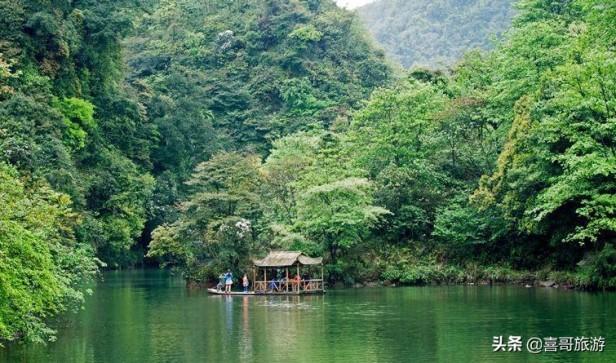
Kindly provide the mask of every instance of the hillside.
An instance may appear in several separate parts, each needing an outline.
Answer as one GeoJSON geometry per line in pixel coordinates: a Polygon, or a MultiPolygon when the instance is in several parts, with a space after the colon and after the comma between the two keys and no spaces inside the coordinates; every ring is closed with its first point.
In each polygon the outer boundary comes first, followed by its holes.
{"type": "Polygon", "coordinates": [[[461,58],[465,51],[475,48],[489,49],[493,43],[492,38],[499,36],[509,28],[514,12],[512,5],[515,1],[511,0],[418,0],[411,1],[401,0],[380,0],[356,9],[358,14],[374,37],[390,57],[406,67],[420,66],[434,68],[451,65],[461,58]]]}
{"type": "Polygon", "coordinates": [[[157,180],[154,196],[152,217],[145,234],[161,223],[175,220],[178,211],[168,208],[182,200],[187,189],[184,183],[198,163],[206,161],[220,151],[234,151],[266,156],[275,139],[300,131],[328,128],[337,122],[344,124],[352,111],[377,87],[386,85],[392,77],[392,71],[385,61],[383,51],[376,50],[355,15],[337,7],[332,1],[270,0],[262,2],[242,1],[217,6],[194,0],[163,1],[150,12],[138,20],[134,34],[125,41],[129,69],[128,82],[137,92],[151,123],[156,128],[160,142],[154,146],[151,154],[152,172],[157,180]]]}
{"type": "MultiPolygon", "coordinates": [[[[416,69],[402,77],[394,76],[381,51],[375,49],[357,17],[328,0],[282,0],[207,2],[199,0],[119,1],[8,0],[0,3],[0,343],[22,339],[40,342],[54,338],[48,325],[54,316],[83,303],[85,281],[105,267],[122,268],[153,261],[179,270],[187,280],[207,283],[229,268],[237,277],[250,269],[252,259],[272,250],[295,250],[323,258],[329,285],[382,281],[404,284],[553,280],[560,285],[588,289],[616,289],[616,67],[614,50],[616,6],[609,0],[520,0],[513,27],[490,52],[468,52],[448,72],[416,69]]],[[[485,34],[511,11],[495,2],[441,1],[391,8],[392,14],[408,8],[409,40],[418,54],[408,64],[455,58],[449,45],[466,49],[462,34],[485,34]]]]}
{"type": "Polygon", "coordinates": [[[301,130],[327,127],[346,118],[375,87],[386,85],[392,74],[381,51],[374,49],[354,16],[330,1],[272,0],[263,1],[205,2],[196,0],[124,1],[119,2],[11,0],[0,2],[0,228],[0,340],[38,340],[51,336],[45,318],[80,303],[82,280],[93,275],[99,267],[123,267],[142,263],[152,229],[164,222],[173,222],[180,212],[174,206],[185,197],[186,181],[196,165],[224,149],[266,155],[275,138],[301,130]]]}
{"type": "Polygon", "coordinates": [[[299,250],[313,256],[324,256],[329,283],[342,281],[348,285],[380,280],[403,284],[412,284],[491,281],[527,283],[549,279],[567,287],[616,289],[616,265],[614,201],[616,183],[614,96],[616,92],[613,43],[615,28],[612,19],[616,8],[607,1],[583,0],[556,2],[545,0],[523,0],[513,28],[492,52],[469,52],[450,72],[415,70],[388,87],[378,88],[347,123],[335,123],[335,127],[306,129],[275,140],[266,159],[255,153],[221,152],[196,167],[189,181],[190,191],[179,207],[178,220],[155,229],[148,254],[166,264],[180,268],[188,279],[206,282],[231,265],[236,275],[250,268],[250,256],[262,256],[269,250],[299,250]]]}
{"type": "MultiPolygon", "coordinates": [[[[206,114],[214,129],[218,146],[227,149],[246,149],[265,153],[273,139],[309,127],[328,127],[337,117],[346,115],[376,87],[386,84],[391,73],[381,52],[374,49],[360,24],[352,14],[336,7],[332,1],[269,0],[263,2],[241,1],[228,5],[200,5],[200,1],[185,0],[173,2],[164,1],[153,12],[139,21],[134,37],[127,39],[129,80],[137,88],[154,97],[145,97],[144,101],[160,131],[167,132],[171,120],[163,120],[180,112],[197,117],[194,113],[206,114]]],[[[163,160],[165,151],[159,149],[156,153],[155,168],[176,167],[178,160],[163,160]]]]}

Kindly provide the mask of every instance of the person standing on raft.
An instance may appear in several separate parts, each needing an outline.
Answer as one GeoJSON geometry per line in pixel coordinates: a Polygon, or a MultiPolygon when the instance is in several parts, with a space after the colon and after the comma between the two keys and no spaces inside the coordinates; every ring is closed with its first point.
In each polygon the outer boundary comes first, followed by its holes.
{"type": "Polygon", "coordinates": [[[225,282],[226,274],[220,274],[218,278],[219,278],[219,281],[216,287],[217,292],[221,292],[224,286],[225,286],[225,282]]]}
{"type": "Polygon", "coordinates": [[[229,294],[231,292],[231,288],[233,283],[233,276],[231,272],[232,271],[227,271],[227,273],[225,275],[225,293],[229,294]]]}
{"type": "Polygon", "coordinates": [[[248,291],[249,284],[249,280],[246,274],[244,274],[242,280],[243,289],[244,293],[247,293],[248,291]]]}

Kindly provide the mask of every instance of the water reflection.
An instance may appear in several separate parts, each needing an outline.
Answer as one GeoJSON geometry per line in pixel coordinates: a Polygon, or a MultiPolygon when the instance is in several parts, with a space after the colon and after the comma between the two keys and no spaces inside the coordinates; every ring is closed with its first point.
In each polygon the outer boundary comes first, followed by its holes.
{"type": "Polygon", "coordinates": [[[159,272],[134,271],[109,274],[96,290],[96,294],[88,299],[86,309],[76,315],[70,314],[59,322],[58,341],[45,347],[16,345],[0,351],[0,362],[199,362],[251,362],[256,361],[279,362],[332,362],[465,361],[484,362],[534,360],[550,362],[565,361],[616,361],[616,350],[608,339],[605,353],[593,355],[569,353],[545,354],[537,356],[494,354],[491,349],[491,337],[495,335],[549,336],[590,335],[616,336],[616,318],[613,314],[616,294],[592,294],[541,289],[527,289],[500,287],[438,287],[387,289],[367,289],[334,291],[322,296],[210,296],[203,290],[186,290],[182,281],[159,272]]]}
{"type": "Polygon", "coordinates": [[[240,360],[243,362],[250,361],[253,353],[252,344],[252,339],[250,327],[249,312],[249,306],[251,297],[243,296],[242,299],[242,333],[240,341],[240,360]]]}

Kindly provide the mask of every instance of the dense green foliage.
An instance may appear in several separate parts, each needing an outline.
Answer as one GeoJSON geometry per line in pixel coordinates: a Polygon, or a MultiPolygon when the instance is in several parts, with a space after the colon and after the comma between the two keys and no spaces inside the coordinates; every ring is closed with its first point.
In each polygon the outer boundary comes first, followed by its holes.
{"type": "Polygon", "coordinates": [[[77,238],[94,246],[97,254],[104,260],[112,264],[127,262],[129,248],[140,234],[146,219],[146,204],[154,182],[147,173],[151,143],[155,138],[154,130],[149,126],[141,107],[122,85],[120,38],[130,27],[126,18],[110,4],[100,4],[85,2],[66,3],[62,2],[10,1],[3,3],[2,41],[0,51],[5,70],[0,81],[4,90],[0,97],[0,159],[16,166],[27,175],[47,180],[54,189],[70,196],[75,210],[80,213],[82,220],[76,227],[77,238]]]}
{"type": "Polygon", "coordinates": [[[211,158],[213,154],[222,150],[247,152],[263,156],[267,154],[273,140],[297,131],[326,127],[347,116],[376,87],[385,84],[391,77],[391,71],[384,61],[382,54],[371,47],[354,16],[338,8],[330,1],[238,1],[227,4],[186,0],[182,1],[163,1],[150,13],[139,19],[134,35],[126,40],[130,68],[129,81],[139,92],[139,97],[157,131],[160,141],[152,151],[153,172],[157,179],[151,228],[163,222],[173,222],[177,214],[168,207],[179,202],[187,190],[182,182],[188,179],[196,165],[211,158]]]}
{"type": "Polygon", "coordinates": [[[508,29],[514,14],[512,6],[513,0],[378,0],[357,9],[359,15],[371,33],[391,58],[396,60],[405,67],[420,66],[434,68],[453,65],[469,50],[474,48],[489,49],[494,43],[495,39],[508,29]]]}
{"type": "MultiPolygon", "coordinates": [[[[163,222],[173,223],[179,215],[203,210],[202,204],[210,207],[202,217],[208,240],[221,245],[208,251],[223,265],[234,264],[254,251],[253,245],[236,245],[232,233],[221,231],[246,219],[234,218],[234,213],[253,220],[261,213],[234,176],[255,177],[237,167],[238,153],[214,155],[224,150],[256,153],[248,167],[266,154],[275,138],[302,130],[325,128],[346,117],[375,87],[387,84],[392,74],[380,51],[373,50],[353,15],[336,7],[331,1],[236,1],[231,3],[195,1],[69,1],[8,0],[0,3],[0,160],[11,180],[25,180],[23,187],[7,181],[0,192],[15,198],[1,204],[8,223],[25,211],[11,210],[11,205],[33,205],[31,213],[45,213],[36,208],[39,193],[54,196],[41,209],[59,209],[46,217],[44,232],[29,224],[4,225],[0,249],[3,266],[23,265],[24,270],[0,270],[2,302],[0,309],[0,340],[26,339],[40,340],[51,336],[44,320],[79,301],[78,282],[94,270],[95,256],[112,268],[141,263],[152,230],[163,222]],[[185,193],[204,189],[197,202],[175,209],[185,193]],[[209,184],[211,169],[224,168],[224,174],[209,184]],[[212,164],[196,174],[190,179],[193,169],[205,161],[212,164]],[[62,231],[62,238],[50,237],[54,230],[62,231]],[[30,272],[39,270],[37,282],[30,272]]],[[[186,265],[201,255],[183,256],[186,265]]],[[[181,242],[199,238],[183,234],[181,242]]],[[[249,180],[256,188],[259,179],[249,180]]]]}
{"type": "MultiPolygon", "coordinates": [[[[181,256],[188,249],[201,269],[190,276],[197,279],[211,278],[221,259],[203,247],[216,240],[203,238],[212,235],[211,226],[220,225],[219,220],[238,221],[243,218],[250,227],[250,240],[238,243],[239,230],[232,233],[235,249],[234,268],[243,269],[249,264],[248,257],[272,248],[298,249],[327,257],[329,279],[349,282],[376,279],[415,283],[435,281],[512,280],[552,277],[570,286],[615,288],[614,252],[615,224],[614,96],[616,91],[613,46],[614,25],[604,20],[616,10],[606,1],[576,1],[561,3],[538,0],[528,0],[518,3],[520,13],[506,39],[491,53],[470,53],[449,73],[415,70],[394,86],[376,90],[365,105],[346,119],[274,140],[272,151],[261,164],[255,154],[234,155],[236,165],[248,163],[257,183],[240,183],[242,190],[233,192],[229,182],[220,184],[226,201],[233,195],[234,208],[223,208],[224,213],[211,218],[198,210],[185,209],[176,224],[161,228],[154,239],[151,255],[160,257],[181,256]],[[194,239],[190,245],[177,242],[180,231],[190,231],[194,239]]],[[[224,175],[238,181],[249,168],[231,169],[228,163],[207,163],[196,172],[198,176],[206,166],[212,175],[224,175]]],[[[205,205],[214,185],[196,187],[186,203],[193,207],[205,205]]]]}
{"type": "Polygon", "coordinates": [[[29,180],[22,181],[15,169],[4,164],[0,164],[0,203],[3,207],[0,211],[0,337],[7,339],[25,338],[39,342],[54,332],[45,325],[45,319],[53,314],[80,303],[84,296],[78,287],[83,278],[93,275],[97,270],[89,246],[76,241],[73,231],[78,216],[70,210],[70,198],[66,195],[55,192],[44,182],[37,182],[29,180]]]}
{"type": "Polygon", "coordinates": [[[155,171],[170,170],[187,177],[197,163],[208,159],[214,151],[222,149],[241,149],[262,154],[268,151],[272,139],[303,129],[330,125],[340,116],[344,116],[370,94],[373,88],[384,84],[390,77],[390,71],[384,63],[383,55],[373,50],[358,27],[355,17],[339,9],[331,1],[238,1],[228,5],[203,4],[198,1],[164,1],[151,13],[141,19],[135,33],[126,43],[130,51],[131,80],[140,89],[151,118],[164,141],[154,152],[155,171]]]}
{"type": "Polygon", "coordinates": [[[96,271],[95,254],[111,265],[124,264],[132,258],[129,250],[141,233],[146,219],[146,203],[152,190],[153,180],[148,174],[150,145],[155,136],[139,105],[122,85],[120,38],[131,28],[125,13],[109,3],[52,1],[9,0],[0,3],[0,161],[2,165],[0,254],[2,258],[0,324],[0,340],[22,339],[41,340],[50,337],[51,330],[45,326],[47,318],[79,302],[81,281],[96,271]]]}
{"type": "MultiPolygon", "coordinates": [[[[145,255],[181,270],[187,279],[207,281],[228,267],[243,272],[252,258],[273,249],[293,249],[324,257],[329,281],[357,282],[379,280],[407,283],[520,280],[548,277],[584,288],[616,288],[616,155],[616,90],[614,5],[606,0],[522,0],[513,28],[491,53],[470,52],[449,72],[413,70],[399,80],[364,35],[358,19],[327,0],[202,2],[197,0],[116,2],[8,0],[0,5],[0,340],[50,338],[45,319],[80,302],[79,282],[96,272],[98,258],[112,268],[138,264],[145,255]]],[[[488,19],[504,19],[510,10],[486,2],[455,2],[478,12],[481,3],[493,10],[488,19]]],[[[431,14],[436,20],[465,11],[439,11],[441,3],[432,3],[431,14]]]]}

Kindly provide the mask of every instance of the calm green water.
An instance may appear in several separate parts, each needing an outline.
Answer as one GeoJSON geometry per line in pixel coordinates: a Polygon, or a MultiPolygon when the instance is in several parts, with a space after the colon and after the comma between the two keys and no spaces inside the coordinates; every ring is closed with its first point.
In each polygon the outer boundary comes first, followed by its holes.
{"type": "Polygon", "coordinates": [[[203,291],[187,290],[181,280],[158,270],[107,273],[85,305],[85,310],[68,316],[59,323],[58,341],[45,346],[17,345],[0,351],[0,362],[297,362],[415,362],[419,361],[462,362],[534,361],[559,362],[616,362],[616,294],[606,293],[594,294],[546,289],[528,289],[513,287],[477,287],[471,286],[364,289],[332,291],[324,296],[282,297],[233,297],[209,296],[203,291]],[[491,347],[493,335],[552,336],[606,336],[606,350],[602,353],[493,353],[491,347]]]}

